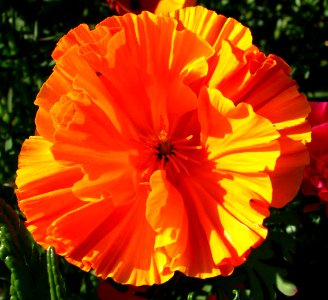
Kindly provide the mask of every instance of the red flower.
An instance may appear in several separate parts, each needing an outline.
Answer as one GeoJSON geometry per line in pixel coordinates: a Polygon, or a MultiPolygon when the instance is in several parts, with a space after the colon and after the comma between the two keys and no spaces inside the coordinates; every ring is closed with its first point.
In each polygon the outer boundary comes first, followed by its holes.
{"type": "Polygon", "coordinates": [[[321,201],[326,207],[326,211],[328,216],[328,102],[309,102],[312,110],[309,116],[309,121],[312,127],[312,140],[308,147],[310,155],[310,164],[305,169],[302,190],[305,195],[314,195],[319,197],[321,201]]]}
{"type": "Polygon", "coordinates": [[[142,11],[149,11],[155,13],[159,13],[172,11],[186,7],[195,5],[197,1],[195,0],[107,0],[111,8],[115,10],[118,14],[122,15],[129,12],[138,13],[142,11]]]}

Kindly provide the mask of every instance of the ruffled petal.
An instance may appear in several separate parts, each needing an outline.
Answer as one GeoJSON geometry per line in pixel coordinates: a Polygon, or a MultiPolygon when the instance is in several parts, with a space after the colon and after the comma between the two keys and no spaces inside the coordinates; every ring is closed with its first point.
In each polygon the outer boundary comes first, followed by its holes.
{"type": "Polygon", "coordinates": [[[19,157],[19,161],[16,180],[16,192],[18,199],[24,199],[57,190],[68,188],[77,181],[82,178],[83,174],[80,165],[69,162],[55,160],[50,149],[52,144],[40,136],[32,136],[23,143],[19,157]]]}
{"type": "Polygon", "coordinates": [[[47,234],[47,229],[53,221],[70,211],[85,204],[73,195],[70,188],[73,184],[82,178],[83,174],[79,165],[71,162],[61,161],[56,161],[53,156],[50,149],[51,143],[39,136],[33,136],[26,140],[23,144],[19,158],[19,163],[16,180],[16,195],[18,199],[18,204],[27,219],[26,225],[33,235],[36,240],[46,249],[49,245],[46,240],[47,234]]]}
{"type": "MultiPolygon", "coordinates": [[[[63,188],[30,197],[19,201],[19,208],[24,214],[27,220],[25,224],[27,228],[31,233],[36,241],[43,247],[46,249],[53,244],[48,239],[49,234],[48,229],[51,225],[54,222],[68,213],[85,205],[85,203],[79,199],[72,193],[70,188],[63,188]]],[[[21,197],[19,190],[17,193],[18,197],[21,197]]]]}
{"type": "Polygon", "coordinates": [[[210,94],[204,88],[200,96],[200,101],[203,101],[203,105],[209,107],[210,113],[203,119],[207,119],[209,129],[208,137],[205,142],[208,148],[208,158],[215,161],[217,170],[226,170],[245,173],[257,172],[275,169],[276,161],[280,154],[280,149],[279,144],[276,140],[281,136],[275,129],[271,122],[253,112],[252,107],[244,103],[240,104],[232,109],[233,102],[229,100],[221,95],[217,90],[212,90],[210,94]],[[225,118],[226,125],[222,127],[227,130],[221,134],[222,129],[217,123],[217,115],[221,115],[221,119],[225,118]],[[223,109],[224,117],[218,109],[223,109]]]}
{"type": "Polygon", "coordinates": [[[225,229],[222,226],[218,213],[218,207],[222,201],[225,191],[219,186],[220,175],[210,172],[210,170],[199,170],[198,175],[190,177],[182,177],[179,183],[179,190],[184,200],[186,209],[190,222],[188,223],[187,240],[186,248],[182,250],[182,255],[173,261],[172,268],[180,271],[188,275],[203,278],[207,278],[219,275],[228,275],[233,271],[234,267],[243,261],[237,255],[235,249],[233,249],[224,234],[225,229]]]}
{"type": "Polygon", "coordinates": [[[298,87],[296,83],[290,76],[290,69],[286,63],[279,57],[272,55],[266,56],[262,53],[258,51],[252,51],[245,52],[244,57],[240,58],[240,54],[235,54],[232,47],[227,45],[221,50],[225,57],[224,61],[232,61],[224,76],[216,76],[216,70],[210,80],[210,87],[215,87],[220,90],[223,95],[231,100],[236,104],[243,102],[251,104],[255,112],[263,116],[272,122],[279,131],[286,129],[285,135],[305,143],[310,141],[310,132],[305,120],[310,111],[310,107],[305,96],[298,91],[298,87]],[[303,125],[306,127],[301,135],[297,127],[303,125]],[[294,129],[298,134],[294,136],[293,133],[294,129]]]}
{"type": "Polygon", "coordinates": [[[86,24],[82,24],[71,30],[63,37],[59,40],[52,54],[53,59],[57,61],[61,57],[71,48],[76,45],[80,46],[87,45],[93,45],[93,51],[101,51],[101,48],[95,46],[100,43],[98,42],[103,42],[109,39],[111,36],[110,32],[103,27],[97,28],[91,32],[86,24]]]}
{"type": "Polygon", "coordinates": [[[113,159],[112,163],[107,165],[107,171],[103,171],[104,165],[100,168],[95,168],[83,177],[83,179],[75,183],[72,188],[73,193],[82,200],[87,201],[97,201],[111,198],[114,204],[116,205],[131,201],[132,197],[135,195],[137,187],[135,177],[136,173],[132,166],[128,164],[128,161],[119,161],[119,155],[111,153],[112,157],[118,158],[118,161],[113,159]],[[120,184],[124,181],[124,185],[120,184]]]}
{"type": "Polygon", "coordinates": [[[234,19],[232,18],[228,18],[222,15],[217,15],[216,12],[209,10],[201,6],[197,6],[192,8],[187,8],[170,12],[168,15],[176,19],[181,23],[181,27],[189,30],[195,33],[208,42],[217,51],[221,48],[221,44],[223,40],[229,41],[241,49],[245,50],[253,47],[252,44],[252,37],[249,29],[234,19]]]}
{"type": "MultiPolygon", "coordinates": [[[[161,129],[169,124],[169,119],[196,108],[197,104],[196,97],[190,88],[186,86],[184,82],[190,82],[196,77],[206,76],[207,66],[206,58],[212,55],[213,51],[209,45],[189,31],[177,31],[175,20],[159,17],[144,13],[139,16],[128,14],[118,19],[125,30],[119,33],[112,39],[110,47],[111,51],[107,57],[108,65],[113,66],[113,70],[102,71],[104,83],[112,84],[116,90],[115,97],[122,109],[139,127],[147,120],[151,120],[151,126],[159,133],[161,129]],[[131,106],[130,102],[136,93],[140,96],[137,101],[144,101],[138,106],[131,106]],[[190,45],[191,51],[185,52],[185,44],[190,45]]],[[[97,26],[112,26],[111,21],[107,19],[97,26]]],[[[148,128],[140,130],[144,132],[149,132],[148,128]]]]}
{"type": "Polygon", "coordinates": [[[173,273],[168,271],[166,267],[167,260],[163,254],[154,251],[155,233],[144,217],[146,194],[145,192],[140,191],[133,201],[127,204],[116,207],[109,201],[92,202],[81,208],[71,212],[54,222],[49,229],[49,239],[58,250],[61,255],[65,255],[67,260],[85,270],[94,269],[97,275],[103,278],[112,277],[117,281],[129,284],[140,285],[159,283],[163,283],[173,276],[173,273]],[[87,223],[83,220],[89,220],[87,223]],[[89,225],[92,220],[92,226],[89,225]]]}
{"type": "Polygon", "coordinates": [[[304,168],[309,162],[309,154],[307,149],[303,143],[283,136],[279,140],[281,153],[276,163],[276,168],[272,171],[268,171],[269,176],[270,175],[273,188],[273,199],[271,204],[273,207],[280,208],[284,206],[293,199],[299,190],[303,178],[304,168]]]}
{"type": "Polygon", "coordinates": [[[186,234],[185,230],[188,225],[188,221],[182,197],[177,189],[167,180],[166,172],[158,170],[153,173],[150,179],[150,183],[151,191],[148,196],[146,208],[146,218],[153,230],[156,231],[155,248],[165,247],[171,244],[171,247],[167,247],[168,254],[173,258],[181,253],[186,242],[185,234],[186,234]]]}

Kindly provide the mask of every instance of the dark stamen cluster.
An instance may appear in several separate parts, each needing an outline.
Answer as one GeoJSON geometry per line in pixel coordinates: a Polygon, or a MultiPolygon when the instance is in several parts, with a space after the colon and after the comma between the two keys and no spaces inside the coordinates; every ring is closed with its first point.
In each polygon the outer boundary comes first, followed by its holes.
{"type": "Polygon", "coordinates": [[[171,155],[175,155],[174,151],[174,147],[170,142],[166,140],[159,143],[156,148],[157,152],[157,157],[160,161],[161,160],[164,158],[165,161],[168,161],[168,156],[171,155]]]}

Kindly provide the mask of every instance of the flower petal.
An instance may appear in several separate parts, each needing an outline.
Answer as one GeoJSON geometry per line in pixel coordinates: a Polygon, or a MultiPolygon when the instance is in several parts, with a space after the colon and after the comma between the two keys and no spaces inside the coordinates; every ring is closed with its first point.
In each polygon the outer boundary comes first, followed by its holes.
{"type": "MultiPolygon", "coordinates": [[[[111,36],[110,32],[103,27],[99,27],[92,31],[91,32],[86,24],[82,24],[71,30],[63,37],[59,40],[52,54],[53,59],[57,61],[61,57],[71,48],[76,45],[82,46],[92,44],[90,45],[95,45],[104,40],[104,37],[107,41],[111,36]]],[[[98,47],[93,47],[93,50],[101,51],[98,47]]]]}
{"type": "MultiPolygon", "coordinates": [[[[119,103],[130,119],[135,119],[134,124],[140,125],[151,119],[151,125],[159,133],[164,124],[168,124],[168,116],[179,115],[196,108],[197,104],[196,98],[191,89],[184,84],[185,80],[191,82],[192,78],[206,75],[207,65],[206,58],[212,55],[213,51],[209,45],[188,30],[180,32],[176,30],[177,23],[171,19],[159,17],[144,13],[139,16],[128,14],[119,19],[121,25],[126,30],[119,33],[113,38],[110,47],[111,51],[108,56],[108,64],[114,66],[114,70],[108,70],[102,74],[107,78],[107,83],[111,82],[117,89],[116,99],[120,99],[119,103]],[[139,107],[138,114],[135,107],[130,105],[130,99],[134,99],[136,93],[141,96],[137,99],[142,102],[139,107]],[[191,51],[185,52],[185,44],[190,45],[191,51]],[[133,84],[133,95],[128,94],[131,88],[133,84]],[[135,85],[136,81],[140,84],[135,85]],[[136,119],[139,115],[140,119],[136,119]]],[[[112,26],[105,19],[99,26],[112,26]]],[[[141,130],[145,133],[150,131],[146,129],[141,130]]]]}
{"type": "Polygon", "coordinates": [[[19,168],[17,172],[16,183],[16,192],[19,207],[22,211],[27,219],[26,225],[38,242],[45,248],[49,245],[46,240],[47,235],[46,230],[53,221],[70,211],[85,204],[76,198],[72,193],[70,188],[74,183],[82,178],[83,174],[79,165],[63,161],[56,161],[50,151],[51,143],[39,136],[32,136],[24,142],[19,157],[19,168]]]}
{"type": "Polygon", "coordinates": [[[328,122],[328,102],[317,102],[313,101],[311,102],[310,103],[311,108],[311,112],[309,115],[309,121],[312,126],[316,126],[328,122]]]}
{"type": "Polygon", "coordinates": [[[224,39],[230,41],[241,49],[245,50],[252,47],[252,37],[249,29],[237,21],[232,18],[227,18],[222,15],[217,15],[216,12],[209,10],[201,6],[197,6],[192,8],[187,8],[168,13],[170,16],[177,19],[183,26],[185,28],[197,34],[205,40],[218,51],[221,47],[221,43],[224,39]]]}
{"type": "MultiPolygon", "coordinates": [[[[229,125],[223,125],[230,130],[223,135],[214,133],[208,136],[206,143],[209,153],[209,159],[216,161],[216,168],[220,170],[230,170],[236,172],[248,173],[274,169],[276,160],[280,154],[280,150],[278,142],[276,142],[280,135],[269,121],[253,112],[252,106],[242,103],[233,109],[230,109],[232,105],[231,101],[221,95],[218,91],[213,90],[209,94],[206,89],[203,89],[200,96],[200,101],[204,101],[205,105],[209,105],[214,110],[219,109],[223,109],[224,116],[229,125]]],[[[217,120],[216,115],[213,113],[208,121],[210,127],[221,132],[222,129],[216,124],[217,120]]],[[[221,111],[217,111],[218,116],[221,111]]]]}
{"type": "Polygon", "coordinates": [[[284,136],[279,139],[279,141],[281,152],[280,156],[277,161],[274,171],[267,171],[271,178],[273,189],[272,201],[271,205],[276,208],[280,208],[284,206],[293,199],[299,190],[303,176],[304,168],[309,162],[309,154],[307,149],[302,142],[296,141],[284,136]]]}
{"type": "MultiPolygon", "coordinates": [[[[183,249],[183,245],[186,241],[185,237],[183,237],[185,228],[188,226],[188,220],[186,214],[182,197],[179,192],[167,179],[165,171],[156,170],[152,175],[150,179],[150,183],[151,191],[148,196],[146,208],[146,218],[150,225],[156,232],[155,248],[162,247],[175,243],[179,244],[179,248],[175,250],[177,256],[183,249]]],[[[169,251],[171,257],[175,255],[172,253],[172,246],[169,251]]]]}
{"type": "Polygon", "coordinates": [[[115,207],[107,200],[90,203],[80,209],[74,211],[53,223],[49,231],[50,239],[57,249],[68,249],[67,251],[59,254],[65,254],[67,259],[72,263],[87,271],[93,268],[97,275],[105,279],[109,276],[114,278],[118,282],[132,283],[135,285],[141,285],[164,282],[174,275],[172,272],[165,274],[166,258],[160,252],[154,253],[155,233],[151,228],[145,218],[141,218],[145,210],[146,193],[141,191],[134,200],[127,204],[115,207]],[[86,220],[92,221],[92,227],[89,222],[81,221],[86,220]]]}
{"type": "Polygon", "coordinates": [[[235,250],[231,247],[229,242],[224,235],[224,229],[221,225],[218,213],[218,207],[222,201],[225,191],[219,186],[220,175],[210,172],[210,170],[199,170],[198,175],[190,177],[182,177],[179,183],[180,187],[180,193],[182,194],[189,220],[187,235],[187,244],[185,249],[181,249],[183,254],[174,261],[172,268],[180,271],[190,276],[205,278],[216,276],[221,274],[226,275],[231,273],[235,265],[240,263],[241,261],[236,254],[235,250]],[[202,201],[198,201],[201,197],[202,201]]]}
{"type": "Polygon", "coordinates": [[[31,232],[35,240],[46,249],[51,245],[48,240],[48,234],[47,230],[53,222],[65,215],[69,212],[79,208],[85,204],[85,203],[73,195],[69,187],[45,193],[28,198],[25,198],[19,202],[19,207],[27,219],[26,225],[28,230],[31,232]]]}
{"type": "MultiPolygon", "coordinates": [[[[298,92],[298,87],[295,81],[289,77],[290,73],[290,69],[286,63],[280,58],[273,55],[265,56],[260,51],[246,52],[244,58],[238,58],[229,47],[224,47],[226,58],[231,57],[228,61],[234,61],[235,69],[233,71],[233,65],[231,65],[225,77],[212,77],[210,81],[210,87],[215,87],[221,91],[224,96],[230,99],[236,104],[243,102],[251,104],[255,112],[265,117],[271,121],[279,131],[288,128],[288,136],[293,137],[293,129],[300,125],[305,123],[305,120],[310,110],[306,97],[298,92]],[[239,64],[235,61],[237,57],[239,64]]],[[[310,139],[308,128],[302,135],[298,134],[295,139],[300,140],[304,143],[310,139]]]]}
{"type": "Polygon", "coordinates": [[[50,191],[64,189],[70,187],[75,182],[82,178],[83,174],[80,166],[71,162],[59,161],[55,160],[51,152],[50,148],[52,144],[39,136],[32,136],[23,143],[20,155],[16,181],[17,188],[16,193],[19,199],[23,199],[50,192],[50,191]]]}

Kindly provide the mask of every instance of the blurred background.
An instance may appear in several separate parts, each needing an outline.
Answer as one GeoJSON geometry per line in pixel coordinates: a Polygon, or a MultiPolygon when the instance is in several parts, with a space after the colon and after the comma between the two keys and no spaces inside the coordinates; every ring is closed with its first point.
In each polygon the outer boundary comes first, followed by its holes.
{"type": "MultiPolygon", "coordinates": [[[[232,277],[201,281],[187,278],[179,274],[165,285],[136,290],[115,284],[109,280],[102,282],[91,274],[85,273],[57,258],[58,266],[66,286],[65,299],[208,299],[297,299],[328,299],[326,288],[327,276],[328,261],[328,235],[327,218],[322,209],[304,215],[303,208],[305,202],[311,203],[312,199],[298,194],[293,203],[280,211],[272,211],[272,216],[266,221],[270,231],[268,240],[252,254],[247,264],[237,269],[232,277]]],[[[16,212],[16,201],[13,191],[18,154],[23,140],[34,134],[34,119],[36,108],[33,103],[42,83],[50,76],[54,64],[51,58],[51,54],[59,38],[81,23],[86,23],[92,27],[103,19],[115,13],[105,1],[69,0],[1,0],[0,5],[1,18],[0,28],[0,198],[16,212]]],[[[310,101],[328,101],[328,0],[221,0],[219,1],[198,1],[198,3],[221,14],[235,18],[251,29],[255,44],[266,54],[273,53],[285,59],[292,68],[292,76],[310,101]]],[[[0,259],[0,299],[9,299],[12,269],[0,259]]],[[[46,255],[34,245],[32,250],[39,255],[40,259],[34,267],[41,273],[46,270],[42,260],[46,255]]],[[[26,294],[14,299],[28,299],[28,288],[26,294]]],[[[37,288],[41,281],[36,277],[33,283],[37,288]]],[[[44,280],[44,288],[49,292],[48,282],[44,280]]]]}

